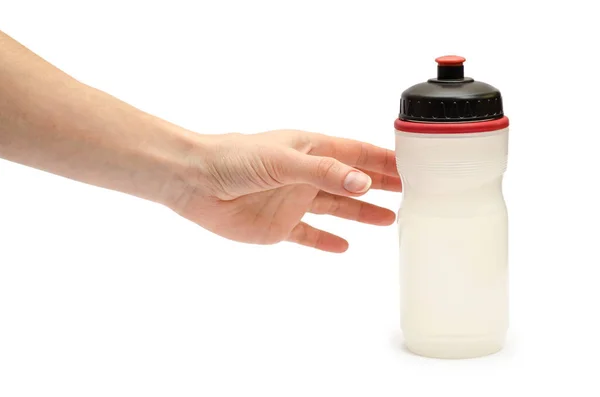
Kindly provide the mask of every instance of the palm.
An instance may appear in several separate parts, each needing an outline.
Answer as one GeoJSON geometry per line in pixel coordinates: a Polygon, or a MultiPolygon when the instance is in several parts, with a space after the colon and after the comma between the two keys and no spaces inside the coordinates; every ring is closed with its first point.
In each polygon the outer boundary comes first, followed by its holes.
{"type": "Polygon", "coordinates": [[[246,195],[230,201],[223,201],[210,217],[214,217],[215,232],[225,237],[240,241],[263,244],[271,244],[285,240],[300,222],[305,213],[309,211],[319,190],[309,185],[290,185],[275,189],[246,195]]]}

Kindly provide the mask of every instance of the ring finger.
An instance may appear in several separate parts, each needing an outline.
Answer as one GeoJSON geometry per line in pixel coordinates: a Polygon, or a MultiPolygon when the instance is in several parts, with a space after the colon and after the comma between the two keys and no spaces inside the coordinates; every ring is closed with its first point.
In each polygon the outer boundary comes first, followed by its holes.
{"type": "Polygon", "coordinates": [[[356,221],[363,223],[382,226],[386,226],[392,224],[395,219],[395,214],[388,209],[384,208],[352,198],[335,195],[321,191],[315,198],[312,203],[309,212],[316,214],[322,214],[331,215],[345,219],[356,221]]]}

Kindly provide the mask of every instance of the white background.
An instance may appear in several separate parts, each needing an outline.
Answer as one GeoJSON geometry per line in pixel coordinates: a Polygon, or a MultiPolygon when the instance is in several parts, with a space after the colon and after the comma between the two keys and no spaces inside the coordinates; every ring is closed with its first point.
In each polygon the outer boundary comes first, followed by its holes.
{"type": "MultiPolygon", "coordinates": [[[[501,88],[511,125],[509,167],[504,184],[510,219],[511,320],[508,345],[501,353],[481,359],[454,361],[419,358],[403,350],[399,326],[397,239],[395,226],[380,228],[324,217],[308,217],[312,223],[350,239],[350,250],[341,255],[323,253],[288,244],[264,247],[237,244],[216,236],[152,203],[0,161],[0,396],[465,396],[543,395],[551,390],[564,395],[599,395],[600,295],[598,153],[600,107],[597,41],[600,35],[594,2],[339,1],[66,1],[0,0],[0,28],[65,71],[144,110],[201,133],[256,132],[279,128],[296,128],[355,138],[393,149],[393,126],[402,89],[436,75],[435,57],[451,53],[466,56],[466,74],[501,88]]],[[[401,194],[370,192],[370,201],[397,210],[401,194]]]]}

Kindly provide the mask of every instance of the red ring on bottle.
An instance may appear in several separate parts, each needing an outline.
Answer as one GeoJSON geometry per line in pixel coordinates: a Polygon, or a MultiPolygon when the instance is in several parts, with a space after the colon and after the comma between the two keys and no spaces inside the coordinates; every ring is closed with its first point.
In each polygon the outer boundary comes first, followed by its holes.
{"type": "Polygon", "coordinates": [[[436,123],[422,122],[406,121],[398,119],[395,120],[394,126],[396,130],[406,132],[437,134],[451,134],[470,133],[487,132],[507,128],[509,125],[509,120],[505,115],[502,118],[498,119],[474,122],[442,122],[436,123]]]}

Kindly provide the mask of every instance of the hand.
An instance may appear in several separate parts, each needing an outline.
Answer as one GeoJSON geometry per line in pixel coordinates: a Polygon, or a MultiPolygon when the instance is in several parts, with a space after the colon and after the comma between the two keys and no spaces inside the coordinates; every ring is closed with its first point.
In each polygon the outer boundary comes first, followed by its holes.
{"type": "Polygon", "coordinates": [[[401,181],[398,175],[392,151],[361,142],[301,131],[282,130],[250,135],[232,134],[204,137],[197,152],[192,151],[189,156],[190,168],[183,178],[185,187],[171,207],[182,216],[223,237],[240,242],[260,244],[271,244],[288,241],[330,252],[344,252],[348,247],[347,240],[311,226],[301,221],[305,213],[326,214],[364,223],[383,226],[392,224],[396,218],[394,212],[353,198],[363,195],[371,188],[401,192],[401,181]]]}
{"type": "Polygon", "coordinates": [[[304,213],[328,214],[373,225],[388,225],[394,223],[394,212],[355,199],[371,188],[400,191],[401,187],[393,152],[360,142],[300,131],[275,131],[252,135],[232,134],[212,136],[198,134],[144,112],[99,90],[83,84],[42,59],[0,31],[0,90],[4,98],[0,103],[0,158],[92,185],[121,192],[168,206],[178,213],[217,234],[240,242],[266,244],[289,241],[333,252],[344,252],[349,244],[341,238],[302,223],[304,213]]]}

